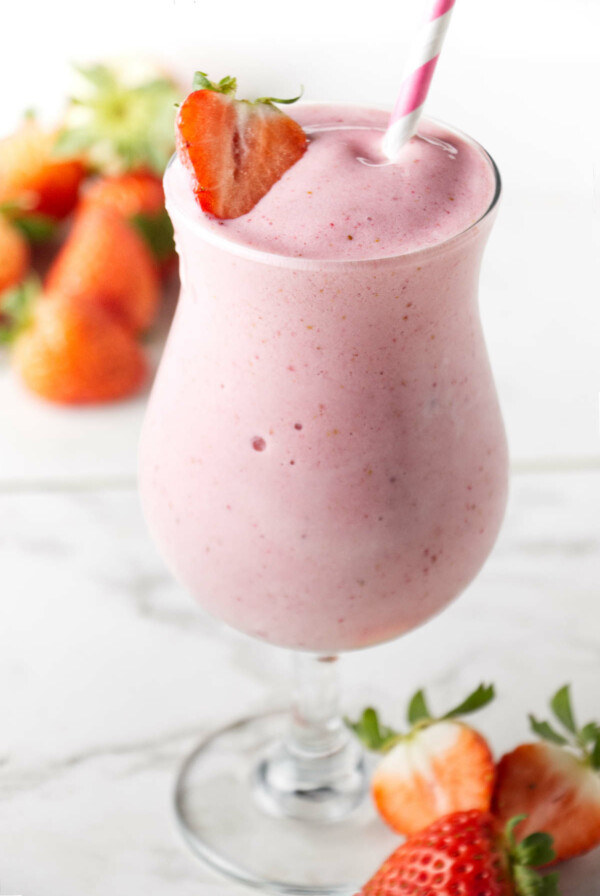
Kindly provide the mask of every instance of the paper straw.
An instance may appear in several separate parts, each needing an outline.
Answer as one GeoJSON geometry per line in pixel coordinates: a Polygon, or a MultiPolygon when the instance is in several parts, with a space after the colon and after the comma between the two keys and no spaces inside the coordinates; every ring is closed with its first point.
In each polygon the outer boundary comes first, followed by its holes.
{"type": "Polygon", "coordinates": [[[397,158],[404,144],[415,134],[447,29],[455,0],[434,0],[425,22],[418,33],[410,50],[408,59],[405,66],[400,92],[382,143],[382,149],[387,158],[393,161],[397,158]]]}

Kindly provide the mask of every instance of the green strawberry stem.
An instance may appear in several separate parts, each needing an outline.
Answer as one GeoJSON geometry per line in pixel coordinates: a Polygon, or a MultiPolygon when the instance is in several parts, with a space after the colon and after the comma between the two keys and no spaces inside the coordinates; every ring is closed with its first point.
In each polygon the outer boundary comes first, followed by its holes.
{"type": "Polygon", "coordinates": [[[172,223],[167,212],[164,208],[156,214],[152,215],[139,213],[130,218],[130,222],[146,243],[156,261],[160,263],[171,257],[175,249],[173,229],[172,223]]]}
{"type": "Polygon", "coordinates": [[[554,872],[543,877],[534,869],[548,864],[555,859],[552,836],[544,832],[533,833],[518,843],[515,837],[515,827],[528,816],[520,815],[514,817],[507,823],[504,835],[511,875],[517,896],[559,896],[558,885],[558,873],[554,872]]]}
{"type": "Polygon", "coordinates": [[[31,211],[32,204],[27,196],[12,200],[8,200],[0,204],[0,213],[24,234],[23,235],[32,243],[44,242],[55,234],[57,227],[56,220],[45,214],[31,211]]]}
{"type": "Polygon", "coordinates": [[[0,345],[9,345],[28,327],[31,319],[34,304],[41,292],[41,286],[39,280],[35,277],[30,277],[16,285],[3,292],[0,296],[0,345]]]}
{"type": "Polygon", "coordinates": [[[198,71],[194,74],[192,85],[193,90],[210,90],[227,95],[235,96],[237,88],[237,79],[233,77],[227,76],[223,78],[218,82],[212,82],[204,72],[198,71]]]}
{"type": "Polygon", "coordinates": [[[574,750],[580,757],[583,762],[596,770],[600,770],[600,725],[593,721],[588,723],[580,728],[577,724],[571,701],[570,685],[566,684],[551,697],[550,705],[553,715],[564,731],[558,730],[549,722],[541,720],[530,714],[529,719],[531,728],[541,739],[559,746],[567,747],[574,750]]]}
{"type": "MultiPolygon", "coordinates": [[[[199,71],[195,72],[192,84],[193,90],[209,90],[235,98],[237,87],[237,79],[231,76],[227,76],[216,82],[210,80],[204,72],[199,71]]],[[[278,104],[290,105],[300,100],[303,94],[303,87],[300,94],[292,98],[261,97],[253,101],[241,100],[250,104],[265,104],[269,105],[278,104]]]]}
{"type": "Polygon", "coordinates": [[[93,65],[88,67],[76,67],[83,82],[81,90],[70,99],[65,118],[65,124],[58,136],[55,148],[55,154],[65,156],[84,155],[92,169],[104,173],[115,174],[144,169],[161,175],[174,149],[174,129],[175,107],[179,92],[169,78],[155,76],[131,85],[116,69],[103,65],[93,65]]]}
{"type": "Polygon", "coordinates": [[[495,693],[494,686],[480,684],[466,699],[448,712],[439,716],[433,716],[429,709],[423,690],[419,690],[410,700],[406,717],[411,729],[406,733],[398,732],[382,724],[375,709],[369,707],[364,710],[359,720],[355,722],[346,719],[346,724],[369,750],[386,753],[402,740],[412,736],[415,732],[437,722],[454,718],[475,712],[487,705],[494,699],[495,693]]]}

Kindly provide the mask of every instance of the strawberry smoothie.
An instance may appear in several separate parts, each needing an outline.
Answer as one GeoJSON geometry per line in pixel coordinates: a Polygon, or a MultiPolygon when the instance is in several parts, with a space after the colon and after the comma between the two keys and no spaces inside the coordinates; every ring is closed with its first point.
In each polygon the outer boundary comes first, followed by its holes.
{"type": "Polygon", "coordinates": [[[446,127],[425,121],[396,164],[386,164],[377,147],[388,120],[385,112],[337,106],[302,106],[292,113],[309,133],[309,148],[246,216],[222,222],[203,213],[193,198],[188,174],[178,161],[171,164],[164,183],[181,261],[182,295],[150,402],[141,445],[141,492],[147,521],[172,571],[207,611],[254,637],[301,650],[328,652],[364,647],[400,636],[444,608],[474,578],[494,544],[506,502],[507,456],[503,427],[478,317],[477,288],[480,261],[493,219],[498,183],[493,163],[480,147],[446,127]]]}

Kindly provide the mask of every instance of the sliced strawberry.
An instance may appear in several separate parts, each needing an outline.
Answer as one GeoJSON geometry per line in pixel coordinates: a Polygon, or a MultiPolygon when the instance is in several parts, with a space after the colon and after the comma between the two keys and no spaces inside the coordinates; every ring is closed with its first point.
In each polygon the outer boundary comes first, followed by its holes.
{"type": "Polygon", "coordinates": [[[567,859],[588,851],[600,844],[600,728],[593,722],[580,728],[576,725],[571,707],[569,688],[565,685],[554,696],[550,704],[565,733],[558,731],[547,722],[539,722],[530,715],[531,727],[545,742],[524,744],[502,757],[498,767],[492,810],[501,821],[518,814],[527,816],[519,826],[520,835],[526,835],[537,829],[543,829],[553,836],[557,861],[567,859]]]}
{"type": "Polygon", "coordinates": [[[489,809],[494,781],[494,762],[488,744],[481,735],[463,723],[448,721],[433,724],[416,732],[413,736],[399,742],[379,763],[372,780],[372,795],[380,815],[395,830],[405,835],[422,829],[436,819],[451,812],[477,808],[483,810],[489,809]]]}
{"type": "Polygon", "coordinates": [[[481,686],[466,701],[438,720],[431,717],[422,692],[415,695],[409,707],[408,720],[413,727],[407,734],[398,734],[387,728],[382,729],[373,709],[366,710],[360,722],[351,727],[367,746],[385,754],[374,773],[371,786],[373,799],[382,818],[397,832],[407,835],[415,833],[441,817],[453,812],[474,809],[486,811],[490,806],[495,774],[494,762],[489,746],[481,734],[465,724],[456,720],[456,716],[475,711],[491,701],[494,688],[481,686]]]}
{"type": "Polygon", "coordinates": [[[177,120],[176,136],[178,157],[193,175],[195,195],[203,210],[223,219],[234,218],[249,212],[283,174],[302,157],[307,147],[306,135],[299,124],[274,106],[273,102],[292,102],[265,98],[252,102],[236,100],[234,96],[236,87],[235,79],[227,78],[215,85],[201,73],[197,73],[195,83],[202,87],[190,94],[180,108],[177,120]]]}
{"type": "Polygon", "coordinates": [[[449,814],[419,833],[412,836],[394,852],[361,890],[361,896],[534,896],[558,896],[556,873],[542,879],[531,867],[550,861],[553,857],[551,838],[543,833],[537,833],[517,844],[514,838],[514,822],[509,824],[504,835],[497,821],[488,813],[472,811],[449,814]]]}

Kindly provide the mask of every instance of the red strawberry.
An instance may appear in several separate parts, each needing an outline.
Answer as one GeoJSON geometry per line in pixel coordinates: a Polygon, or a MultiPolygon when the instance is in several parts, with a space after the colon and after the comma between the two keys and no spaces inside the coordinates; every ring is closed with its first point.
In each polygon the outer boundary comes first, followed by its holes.
{"type": "Polygon", "coordinates": [[[29,247],[21,232],[0,214],[0,293],[15,284],[23,278],[29,265],[29,247]]]}
{"type": "Polygon", "coordinates": [[[556,873],[542,879],[531,867],[549,862],[553,855],[550,836],[539,833],[517,844],[513,833],[514,823],[509,823],[504,835],[496,820],[488,813],[470,811],[455,813],[444,817],[416,835],[412,836],[390,856],[360,892],[362,896],[534,896],[558,896],[556,873]]]}
{"type": "Polygon", "coordinates": [[[139,170],[131,173],[110,177],[101,177],[92,182],[86,191],[82,201],[82,205],[101,205],[115,210],[128,220],[140,214],[152,216],[164,210],[165,206],[165,199],[161,178],[149,172],[139,170]]]}
{"type": "Polygon", "coordinates": [[[98,206],[113,209],[135,228],[145,241],[160,269],[165,271],[175,254],[172,225],[166,210],[164,192],[161,179],[150,172],[139,171],[113,177],[100,177],[88,188],[81,207],[98,206]]]}
{"type": "Polygon", "coordinates": [[[546,722],[540,722],[530,715],[531,728],[546,742],[523,744],[503,757],[498,766],[497,779],[492,808],[498,818],[503,821],[516,814],[528,815],[519,826],[519,832],[523,837],[535,829],[543,828],[553,837],[557,862],[589,851],[600,844],[600,726],[593,722],[580,728],[576,725],[570,699],[569,689],[566,685],[553,696],[551,706],[565,733],[560,733],[546,722]]]}
{"type": "Polygon", "coordinates": [[[47,295],[37,302],[29,325],[16,340],[14,350],[14,361],[25,384],[35,393],[52,402],[72,404],[106,402],[122,398],[137,391],[145,378],[146,364],[142,351],[131,334],[102,308],[58,295],[47,295]]]}
{"type": "Polygon", "coordinates": [[[155,266],[147,246],[135,230],[114,210],[99,206],[85,207],[77,217],[68,238],[48,273],[46,286],[49,291],[75,298],[86,304],[93,304],[105,308],[134,333],[146,330],[154,320],[159,300],[159,285],[155,266]]]}
{"type": "Polygon", "coordinates": [[[28,117],[16,132],[0,141],[0,204],[14,203],[21,211],[19,216],[26,220],[41,215],[53,219],[61,219],[70,213],[76,205],[80,185],[85,173],[85,166],[79,157],[62,158],[55,155],[56,134],[44,131],[33,117],[28,117]]]}
{"type": "Polygon", "coordinates": [[[436,719],[431,716],[421,690],[413,698],[408,709],[408,722],[412,726],[408,734],[400,734],[381,726],[373,709],[366,709],[360,722],[351,726],[367,747],[385,754],[375,771],[371,785],[374,802],[383,819],[395,830],[406,835],[419,831],[439,818],[452,812],[472,809],[489,810],[494,782],[494,763],[489,746],[480,734],[455,718],[477,710],[490,702],[494,695],[493,687],[481,686],[455,709],[436,719]]]}
{"type": "Polygon", "coordinates": [[[224,78],[217,84],[210,82],[204,74],[197,72],[194,81],[194,87],[200,87],[189,95],[179,110],[176,131],[177,150],[180,160],[192,173],[196,198],[203,210],[223,219],[234,218],[249,212],[283,174],[302,157],[307,147],[306,136],[300,125],[275,107],[274,102],[294,102],[264,98],[252,102],[235,100],[236,82],[234,78],[224,78]]]}

